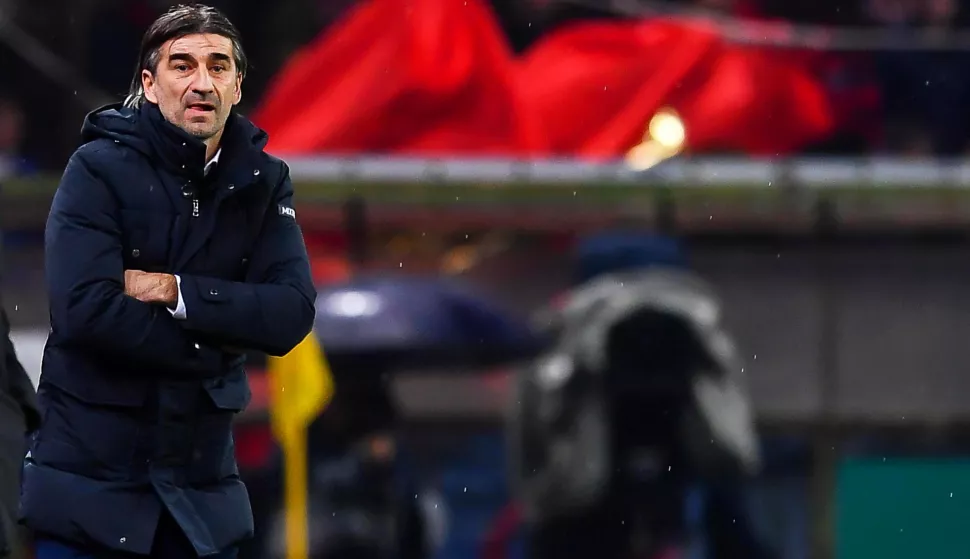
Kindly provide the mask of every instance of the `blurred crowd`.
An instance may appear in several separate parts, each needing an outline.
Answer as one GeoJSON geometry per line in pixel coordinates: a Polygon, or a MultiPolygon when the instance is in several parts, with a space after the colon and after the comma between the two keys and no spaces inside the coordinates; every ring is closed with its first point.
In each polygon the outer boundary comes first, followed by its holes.
{"type": "MultiPolygon", "coordinates": [[[[956,156],[968,149],[970,78],[963,69],[970,60],[970,54],[951,41],[970,13],[958,0],[877,0],[801,2],[774,0],[670,0],[647,5],[709,11],[730,17],[802,24],[850,26],[859,31],[878,27],[892,48],[876,52],[792,52],[792,56],[809,58],[813,69],[829,90],[840,128],[830,139],[808,148],[808,152],[845,155],[877,153],[956,156]],[[931,51],[907,50],[898,31],[924,29],[927,36],[940,36],[939,48],[931,51]]],[[[139,33],[171,1],[163,0],[49,0],[39,4],[22,0],[0,2],[0,21],[13,22],[19,33],[0,33],[0,69],[5,77],[0,88],[0,169],[6,174],[58,169],[76,142],[76,122],[96,104],[114,100],[125,91],[130,80],[139,33]],[[47,54],[63,60],[71,73],[41,63],[47,54]],[[19,30],[36,39],[36,44],[25,42],[19,30]],[[49,17],[49,13],[68,13],[69,17],[49,17]]],[[[254,109],[274,74],[297,48],[308,43],[356,2],[352,0],[283,0],[276,2],[244,2],[240,0],[213,0],[239,27],[246,41],[252,65],[241,110],[254,109]]],[[[545,0],[492,0],[491,4],[514,50],[521,52],[545,33],[579,19],[623,17],[608,2],[545,0]]]]}

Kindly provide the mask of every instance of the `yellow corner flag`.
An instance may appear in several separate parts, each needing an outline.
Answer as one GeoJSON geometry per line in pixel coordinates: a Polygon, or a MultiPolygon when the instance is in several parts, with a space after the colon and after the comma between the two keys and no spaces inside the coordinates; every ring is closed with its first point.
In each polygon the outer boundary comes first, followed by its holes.
{"type": "Polygon", "coordinates": [[[307,430],[312,421],[326,408],[333,396],[334,390],[333,378],[324,354],[316,338],[312,332],[301,343],[285,356],[278,358],[270,357],[267,370],[270,387],[271,422],[274,433],[282,448],[285,466],[284,472],[286,537],[287,559],[308,559],[309,536],[308,529],[307,430]]]}

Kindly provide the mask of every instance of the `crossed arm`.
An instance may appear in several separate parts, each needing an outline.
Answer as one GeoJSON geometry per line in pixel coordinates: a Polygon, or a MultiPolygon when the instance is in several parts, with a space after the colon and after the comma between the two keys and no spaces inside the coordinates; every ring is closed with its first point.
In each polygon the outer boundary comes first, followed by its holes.
{"type": "Polygon", "coordinates": [[[312,328],[315,296],[302,234],[293,217],[276,211],[277,205],[292,206],[293,189],[287,173],[283,173],[251,259],[249,274],[244,283],[181,274],[181,291],[174,276],[124,269],[117,201],[83,152],[77,152],[69,162],[53,202],[46,230],[46,270],[50,296],[52,328],[67,343],[86,344],[117,356],[150,364],[153,368],[212,369],[215,359],[222,359],[221,349],[200,344],[199,340],[282,355],[297,345],[312,328]],[[177,306],[180,291],[186,310],[185,320],[176,320],[168,309],[177,306]]]}

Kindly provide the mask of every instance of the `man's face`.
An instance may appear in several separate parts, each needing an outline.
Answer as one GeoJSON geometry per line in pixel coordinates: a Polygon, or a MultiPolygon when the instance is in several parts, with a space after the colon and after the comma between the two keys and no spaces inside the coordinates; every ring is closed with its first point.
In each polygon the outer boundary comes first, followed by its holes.
{"type": "Polygon", "coordinates": [[[220,137],[232,107],[240,101],[242,76],[235,65],[231,41],[224,36],[212,34],[193,34],[167,41],[159,50],[159,64],[154,74],[146,69],[142,73],[142,82],[147,100],[156,103],[167,120],[199,139],[206,140],[220,137]]]}

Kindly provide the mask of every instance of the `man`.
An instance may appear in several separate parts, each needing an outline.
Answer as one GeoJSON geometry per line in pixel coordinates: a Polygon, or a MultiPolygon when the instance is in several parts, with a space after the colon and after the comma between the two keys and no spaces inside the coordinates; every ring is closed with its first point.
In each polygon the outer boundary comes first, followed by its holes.
{"type": "Polygon", "coordinates": [[[724,489],[734,487],[759,468],[761,458],[737,354],[721,319],[720,302],[709,286],[689,270],[687,257],[677,240],[647,235],[604,233],[580,240],[576,257],[578,285],[568,292],[550,323],[558,343],[551,352],[518,371],[519,407],[512,416],[514,480],[529,527],[530,557],[670,557],[689,537],[687,499],[701,485],[724,484],[709,492],[705,529],[710,557],[766,558],[762,546],[724,489]],[[552,414],[534,413],[546,409],[560,410],[552,414]],[[712,529],[733,525],[733,532],[712,529]]]}
{"type": "Polygon", "coordinates": [[[250,399],[241,351],[251,349],[282,356],[311,331],[315,297],[305,245],[292,208],[293,189],[285,164],[263,152],[267,135],[231,109],[239,102],[247,63],[237,31],[222,13],[205,5],[178,6],[156,20],[144,35],[130,94],[124,105],[104,107],[88,116],[82,129],[82,144],[69,161],[51,207],[45,238],[51,324],[38,391],[45,416],[24,469],[21,515],[37,536],[37,559],[150,556],[156,558],[235,557],[237,544],[252,534],[252,512],[234,460],[230,423],[250,399]]]}
{"type": "Polygon", "coordinates": [[[10,336],[10,324],[6,313],[0,303],[0,557],[5,558],[13,555],[18,548],[15,530],[19,497],[21,469],[26,448],[26,434],[37,428],[40,418],[33,386],[27,373],[18,360],[10,336]]]}

